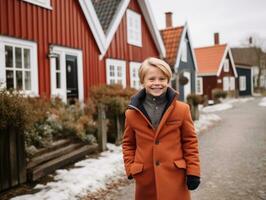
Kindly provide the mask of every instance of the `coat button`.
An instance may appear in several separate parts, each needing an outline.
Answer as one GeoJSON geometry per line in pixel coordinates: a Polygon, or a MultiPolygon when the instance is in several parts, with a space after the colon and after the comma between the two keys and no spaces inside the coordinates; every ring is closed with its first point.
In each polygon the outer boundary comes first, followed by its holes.
{"type": "Polygon", "coordinates": [[[158,140],[156,140],[155,143],[157,145],[161,142],[158,140]]]}
{"type": "Polygon", "coordinates": [[[155,163],[156,166],[159,166],[160,165],[160,161],[158,159],[155,163]]]}

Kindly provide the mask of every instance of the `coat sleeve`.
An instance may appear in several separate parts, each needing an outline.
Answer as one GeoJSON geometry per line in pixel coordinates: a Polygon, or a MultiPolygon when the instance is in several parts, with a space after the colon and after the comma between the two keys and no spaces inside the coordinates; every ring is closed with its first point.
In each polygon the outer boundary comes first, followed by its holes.
{"type": "Polygon", "coordinates": [[[125,130],[124,130],[122,146],[124,163],[127,176],[130,177],[130,167],[131,165],[134,161],[136,146],[135,132],[134,131],[130,125],[129,120],[126,112],[125,126],[125,130]]]}
{"type": "Polygon", "coordinates": [[[189,106],[186,103],[185,110],[184,119],[181,131],[182,131],[181,135],[182,139],[182,145],[184,156],[185,161],[186,159],[187,167],[187,175],[192,175],[201,177],[200,176],[200,163],[199,156],[198,141],[194,126],[190,112],[189,106]]]}

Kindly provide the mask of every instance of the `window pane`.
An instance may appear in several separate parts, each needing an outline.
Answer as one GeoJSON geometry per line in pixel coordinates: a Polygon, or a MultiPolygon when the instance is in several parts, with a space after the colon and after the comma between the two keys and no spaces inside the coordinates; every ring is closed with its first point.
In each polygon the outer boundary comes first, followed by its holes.
{"type": "Polygon", "coordinates": [[[56,75],[56,88],[59,89],[61,88],[61,78],[60,73],[57,72],[56,75]]]}
{"type": "Polygon", "coordinates": [[[25,90],[31,90],[31,72],[29,71],[25,71],[25,90]]]}
{"type": "Polygon", "coordinates": [[[110,84],[115,84],[115,80],[113,79],[111,79],[110,82],[110,84]]]}
{"type": "Polygon", "coordinates": [[[121,66],[117,66],[117,75],[118,77],[122,77],[122,67],[121,66]]]}
{"type": "Polygon", "coordinates": [[[60,59],[59,54],[56,58],[56,70],[60,70],[60,59]]]}
{"type": "Polygon", "coordinates": [[[14,75],[13,71],[7,70],[6,71],[6,85],[7,89],[13,89],[14,87],[14,75]]]}
{"type": "Polygon", "coordinates": [[[122,85],[122,80],[117,80],[117,83],[121,85],[122,85]]]}
{"type": "Polygon", "coordinates": [[[24,68],[29,69],[30,67],[30,50],[28,49],[24,49],[24,68]]]}
{"type": "Polygon", "coordinates": [[[136,70],[137,72],[136,68],[133,68],[132,76],[135,77],[136,77],[136,70]]]}
{"type": "Polygon", "coordinates": [[[22,49],[17,47],[15,49],[15,54],[16,68],[22,68],[22,49]]]}
{"type": "Polygon", "coordinates": [[[22,84],[22,71],[16,71],[16,89],[18,90],[22,90],[23,89],[22,84]]]}
{"type": "Polygon", "coordinates": [[[112,65],[110,65],[110,76],[115,76],[114,70],[114,66],[112,65]]]}
{"type": "Polygon", "coordinates": [[[10,46],[5,46],[5,63],[6,61],[5,66],[10,68],[13,67],[13,48],[10,46]]]}

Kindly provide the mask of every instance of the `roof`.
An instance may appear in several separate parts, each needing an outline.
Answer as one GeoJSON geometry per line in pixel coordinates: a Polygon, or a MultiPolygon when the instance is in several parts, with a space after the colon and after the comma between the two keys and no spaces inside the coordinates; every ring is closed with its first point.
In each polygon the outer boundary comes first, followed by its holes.
{"type": "MultiPolygon", "coordinates": [[[[107,51],[112,40],[125,13],[130,2],[130,0],[79,0],[80,5],[89,26],[95,39],[101,54],[100,59],[104,56],[107,51]]],[[[166,54],[164,45],[158,29],[157,28],[153,15],[150,4],[149,4],[148,0],[136,0],[141,8],[142,14],[145,19],[154,42],[157,49],[160,54],[160,57],[165,57],[165,53],[166,54]]]]}
{"type": "Polygon", "coordinates": [[[92,0],[93,5],[102,27],[105,33],[106,33],[109,26],[110,25],[117,10],[118,6],[121,2],[121,0],[92,0]]]}
{"type": "Polygon", "coordinates": [[[197,63],[198,65],[198,70],[199,74],[203,73],[204,74],[211,74],[215,73],[216,74],[219,70],[220,66],[226,50],[227,46],[226,44],[222,44],[220,45],[216,45],[207,47],[197,48],[195,50],[197,63]]]}
{"type": "Polygon", "coordinates": [[[166,50],[166,61],[167,61],[169,65],[174,66],[176,62],[178,50],[180,45],[182,33],[184,29],[184,26],[180,26],[182,27],[171,27],[160,31],[162,37],[166,50]]]}
{"type": "MultiPolygon", "coordinates": [[[[246,47],[244,48],[232,48],[232,53],[234,60],[236,64],[241,64],[251,66],[258,66],[258,60],[257,49],[253,47],[246,47]]],[[[262,54],[261,58],[265,60],[266,62],[266,53],[262,53],[262,54]]]]}

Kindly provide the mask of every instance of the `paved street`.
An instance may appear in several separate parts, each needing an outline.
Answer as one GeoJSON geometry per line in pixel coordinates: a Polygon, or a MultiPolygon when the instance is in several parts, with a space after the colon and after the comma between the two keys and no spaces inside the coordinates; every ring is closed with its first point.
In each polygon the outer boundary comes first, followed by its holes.
{"type": "MultiPolygon", "coordinates": [[[[192,199],[197,200],[266,200],[266,107],[258,106],[260,98],[243,103],[234,104],[235,108],[218,113],[222,118],[222,122],[207,132],[203,133],[199,136],[200,142],[200,151],[202,171],[202,182],[199,189],[192,193],[192,199]]],[[[104,199],[109,200],[129,200],[134,199],[134,184],[131,184],[112,192],[104,199]]]]}

